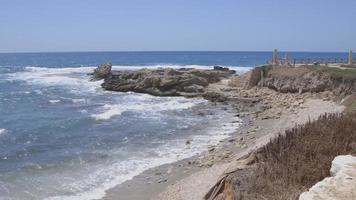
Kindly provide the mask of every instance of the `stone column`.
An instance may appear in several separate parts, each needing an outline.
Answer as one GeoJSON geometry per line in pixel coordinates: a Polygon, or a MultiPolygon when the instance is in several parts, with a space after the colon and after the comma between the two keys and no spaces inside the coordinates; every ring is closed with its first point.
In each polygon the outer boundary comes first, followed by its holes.
{"type": "Polygon", "coordinates": [[[285,65],[289,65],[289,57],[287,51],[285,54],[285,65]]]}
{"type": "Polygon", "coordinates": [[[279,50],[275,49],[272,55],[272,65],[278,65],[279,64],[278,59],[278,51],[279,50]]]}
{"type": "Polygon", "coordinates": [[[349,51],[348,61],[348,65],[352,65],[353,63],[353,58],[352,54],[353,54],[352,50],[349,51]]]}

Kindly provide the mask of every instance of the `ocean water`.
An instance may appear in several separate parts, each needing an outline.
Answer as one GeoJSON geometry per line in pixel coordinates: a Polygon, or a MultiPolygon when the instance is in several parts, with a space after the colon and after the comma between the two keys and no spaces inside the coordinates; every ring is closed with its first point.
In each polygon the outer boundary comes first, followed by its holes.
{"type": "MultiPolygon", "coordinates": [[[[92,72],[96,65],[105,62],[112,62],[116,69],[131,69],[165,67],[186,67],[209,68],[215,65],[229,66],[240,72],[248,70],[256,65],[265,63],[272,54],[268,52],[98,52],[100,53],[30,53],[0,54],[0,200],[31,199],[100,199],[105,195],[105,191],[127,180],[149,168],[172,162],[198,154],[228,136],[239,127],[231,122],[239,119],[235,117],[233,112],[227,107],[213,105],[204,99],[188,99],[181,97],[155,97],[145,94],[113,92],[104,91],[100,86],[101,81],[91,82],[88,73],[92,72]],[[186,144],[187,139],[191,140],[191,145],[186,144]]],[[[346,53],[291,53],[290,57],[301,58],[346,58],[346,53]]]]}

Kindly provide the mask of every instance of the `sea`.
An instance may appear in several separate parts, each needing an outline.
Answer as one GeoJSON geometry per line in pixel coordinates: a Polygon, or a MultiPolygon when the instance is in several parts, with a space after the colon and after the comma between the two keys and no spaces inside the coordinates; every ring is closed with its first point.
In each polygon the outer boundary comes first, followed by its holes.
{"type": "MultiPolygon", "coordinates": [[[[215,145],[229,136],[238,129],[239,123],[232,123],[240,120],[233,111],[225,105],[217,105],[200,98],[168,97],[157,97],[146,94],[105,91],[101,87],[102,81],[90,81],[90,73],[101,63],[111,62],[114,69],[122,70],[148,68],[182,67],[211,68],[216,65],[228,67],[240,73],[247,71],[258,65],[266,63],[271,57],[272,52],[70,52],[66,53],[0,53],[0,200],[86,200],[103,198],[106,191],[128,180],[150,168],[173,162],[196,155],[206,150],[211,145],[215,145]]],[[[347,53],[324,53],[290,52],[289,56],[293,58],[347,58],[347,53]]]]}

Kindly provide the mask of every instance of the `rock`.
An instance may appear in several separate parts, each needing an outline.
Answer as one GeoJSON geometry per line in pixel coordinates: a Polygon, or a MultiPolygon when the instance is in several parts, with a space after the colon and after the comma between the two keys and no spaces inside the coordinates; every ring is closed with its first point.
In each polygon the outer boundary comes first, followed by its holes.
{"type": "Polygon", "coordinates": [[[171,68],[167,68],[164,70],[165,76],[173,76],[180,75],[183,73],[181,72],[171,68]]]}
{"type": "Polygon", "coordinates": [[[300,195],[299,200],[347,200],[356,199],[356,157],[349,155],[344,155],[338,156],[332,161],[332,166],[330,172],[332,176],[325,179],[315,184],[309,191],[305,192],[300,195]]]}
{"type": "Polygon", "coordinates": [[[158,180],[157,183],[164,183],[168,181],[168,179],[160,179],[162,180],[158,180]]]}
{"type": "Polygon", "coordinates": [[[227,141],[231,143],[235,141],[237,141],[233,138],[232,138],[227,141]]]}
{"type": "Polygon", "coordinates": [[[306,67],[291,68],[279,67],[269,69],[268,76],[264,77],[263,84],[264,86],[277,91],[284,93],[298,93],[300,94],[308,92],[317,93],[327,91],[332,91],[336,95],[341,95],[342,93],[349,94],[356,90],[356,86],[353,80],[349,80],[337,78],[332,77],[329,73],[321,71],[312,70],[306,67]]]}
{"type": "Polygon", "coordinates": [[[216,150],[214,149],[216,148],[212,147],[207,150],[210,152],[212,152],[216,150]]]}
{"type": "Polygon", "coordinates": [[[189,145],[191,144],[191,140],[186,140],[186,143],[184,144],[189,145]]]}
{"type": "Polygon", "coordinates": [[[206,86],[209,84],[207,80],[203,78],[199,77],[191,76],[185,76],[187,77],[182,77],[181,84],[181,86],[189,86],[193,85],[206,86]]]}
{"type": "Polygon", "coordinates": [[[204,92],[204,87],[200,85],[192,84],[194,85],[187,86],[183,88],[184,92],[193,93],[200,93],[204,92]]]}
{"type": "Polygon", "coordinates": [[[219,93],[215,92],[206,92],[208,93],[204,93],[203,96],[205,98],[213,102],[223,102],[227,101],[227,97],[223,96],[219,93]]]}
{"type": "Polygon", "coordinates": [[[229,71],[229,68],[218,66],[214,66],[213,70],[214,69],[215,70],[228,71],[229,71]]]}
{"type": "Polygon", "coordinates": [[[94,71],[92,75],[93,75],[93,79],[91,80],[98,80],[103,79],[107,77],[111,74],[112,64],[110,63],[105,63],[107,64],[102,64],[97,67],[94,71]]]}
{"type": "Polygon", "coordinates": [[[205,88],[211,83],[215,83],[232,75],[232,71],[227,69],[221,70],[193,69],[181,69],[177,70],[169,68],[165,69],[144,69],[135,71],[131,70],[123,71],[111,71],[109,74],[108,71],[112,69],[107,66],[103,65],[96,69],[93,75],[95,78],[98,77],[105,78],[102,87],[107,90],[125,92],[130,91],[142,93],[146,93],[157,96],[182,96],[193,97],[198,95],[199,93],[201,97],[205,88]]]}

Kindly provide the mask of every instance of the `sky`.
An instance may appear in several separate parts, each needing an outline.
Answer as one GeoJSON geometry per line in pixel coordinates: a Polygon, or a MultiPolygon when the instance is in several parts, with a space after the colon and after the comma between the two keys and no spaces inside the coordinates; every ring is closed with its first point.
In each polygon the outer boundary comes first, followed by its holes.
{"type": "Polygon", "coordinates": [[[46,52],[69,51],[271,51],[276,48],[281,50],[290,51],[346,51],[350,49],[356,50],[356,0],[204,0],[0,0],[0,52],[46,52]]]}

